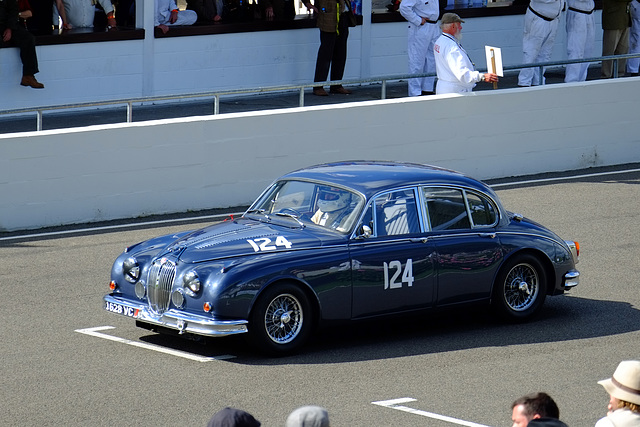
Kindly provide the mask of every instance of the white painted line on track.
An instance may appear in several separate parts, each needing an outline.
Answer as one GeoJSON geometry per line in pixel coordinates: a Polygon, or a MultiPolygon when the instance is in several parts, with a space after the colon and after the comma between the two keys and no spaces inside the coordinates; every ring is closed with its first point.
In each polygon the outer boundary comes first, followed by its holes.
{"type": "Polygon", "coordinates": [[[135,228],[145,226],[153,226],[168,225],[184,222],[195,222],[233,216],[240,216],[245,212],[234,212],[232,213],[219,214],[195,217],[188,217],[153,221],[106,226],[96,227],[49,232],[19,235],[0,238],[0,241],[7,240],[13,240],[27,238],[35,238],[57,236],[69,234],[80,234],[89,232],[104,231],[135,228]]]}
{"type": "Polygon", "coordinates": [[[101,333],[100,331],[115,329],[115,327],[109,326],[101,326],[92,328],[80,329],[75,330],[75,332],[130,345],[141,348],[171,355],[199,362],[208,362],[218,360],[224,360],[234,358],[236,356],[229,355],[225,355],[214,357],[199,356],[191,353],[178,350],[169,349],[161,346],[142,342],[134,341],[114,336],[101,333]]]}
{"type": "Polygon", "coordinates": [[[472,427],[490,427],[485,425],[462,420],[442,415],[416,409],[400,405],[402,404],[417,401],[416,399],[410,398],[400,398],[396,399],[382,401],[372,402],[372,404],[406,412],[414,414],[455,424],[472,427]]]}
{"type": "Polygon", "coordinates": [[[615,171],[592,173],[592,174],[570,175],[572,176],[549,178],[544,178],[533,180],[514,181],[514,182],[496,184],[489,186],[493,188],[506,186],[517,185],[524,185],[528,184],[550,182],[574,179],[586,178],[603,176],[620,174],[625,173],[630,173],[639,172],[640,169],[629,169],[625,170],[615,171]]]}

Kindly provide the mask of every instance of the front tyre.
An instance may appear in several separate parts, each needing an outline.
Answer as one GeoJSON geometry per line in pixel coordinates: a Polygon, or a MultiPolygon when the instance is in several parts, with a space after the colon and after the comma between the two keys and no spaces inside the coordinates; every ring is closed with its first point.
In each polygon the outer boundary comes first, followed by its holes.
{"type": "Polygon", "coordinates": [[[533,316],[542,306],[546,297],[547,283],[545,272],[541,262],[533,255],[526,254],[515,256],[504,265],[499,274],[494,285],[493,303],[501,314],[508,319],[518,321],[525,320],[533,316]]]}
{"type": "Polygon", "coordinates": [[[259,298],[250,315],[249,330],[249,337],[254,345],[262,352],[273,355],[282,355],[293,352],[303,345],[310,333],[312,325],[312,310],[308,298],[300,288],[292,284],[277,284],[267,289],[259,298]]]}

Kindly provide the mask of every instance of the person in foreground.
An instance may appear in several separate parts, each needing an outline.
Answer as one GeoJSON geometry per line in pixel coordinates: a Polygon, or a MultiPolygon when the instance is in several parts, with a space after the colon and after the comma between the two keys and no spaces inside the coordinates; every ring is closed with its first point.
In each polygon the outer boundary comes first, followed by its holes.
{"type": "Polygon", "coordinates": [[[536,426],[541,427],[545,426],[550,427],[567,427],[566,424],[559,420],[559,408],[553,399],[547,394],[543,392],[536,393],[524,396],[514,401],[512,405],[512,415],[513,427],[517,427],[536,426]]]}
{"type": "Polygon", "coordinates": [[[20,51],[20,55],[23,66],[23,74],[20,85],[40,89],[44,88],[44,85],[36,80],[35,74],[39,72],[35,46],[35,38],[27,29],[22,26],[18,25],[18,5],[17,0],[0,0],[0,48],[7,46],[18,47],[20,51]]]}
{"type": "Polygon", "coordinates": [[[466,52],[460,43],[463,20],[456,13],[445,13],[442,17],[440,24],[442,34],[436,41],[434,45],[434,52],[436,67],[436,71],[438,79],[436,85],[436,94],[471,92],[476,83],[481,81],[490,82],[498,82],[498,75],[491,73],[481,73],[475,70],[474,65],[466,52]]]}
{"type": "Polygon", "coordinates": [[[260,427],[262,424],[247,412],[236,408],[227,407],[214,414],[208,423],[206,427],[260,427]]]}
{"type": "Polygon", "coordinates": [[[324,408],[317,406],[309,405],[311,406],[304,406],[296,409],[289,415],[286,421],[285,427],[330,427],[328,411],[324,408]]]}
{"type": "Polygon", "coordinates": [[[621,361],[612,377],[598,382],[609,393],[610,397],[607,416],[602,418],[596,423],[595,427],[636,427],[640,426],[640,361],[621,361]]]}

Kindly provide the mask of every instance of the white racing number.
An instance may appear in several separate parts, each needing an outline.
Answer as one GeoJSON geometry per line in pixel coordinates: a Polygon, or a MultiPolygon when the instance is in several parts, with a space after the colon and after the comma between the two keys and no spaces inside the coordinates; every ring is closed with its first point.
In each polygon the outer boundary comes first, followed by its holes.
{"type": "Polygon", "coordinates": [[[404,270],[401,262],[396,260],[383,263],[384,269],[384,289],[394,289],[401,288],[405,282],[410,288],[412,285],[414,280],[412,268],[412,259],[408,259],[404,268],[404,270]]]}
{"type": "Polygon", "coordinates": [[[272,244],[272,239],[267,237],[254,239],[248,239],[247,242],[254,248],[254,252],[267,251],[273,251],[280,247],[284,247],[290,249],[292,246],[291,242],[287,240],[284,236],[277,236],[274,244],[272,244]]]}

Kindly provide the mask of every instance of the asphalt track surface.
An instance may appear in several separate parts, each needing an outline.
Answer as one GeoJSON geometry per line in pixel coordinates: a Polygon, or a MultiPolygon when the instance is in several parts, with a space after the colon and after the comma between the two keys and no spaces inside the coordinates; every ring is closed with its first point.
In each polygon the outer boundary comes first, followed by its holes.
{"type": "Polygon", "coordinates": [[[581,285],[564,296],[548,298],[539,319],[523,324],[503,324],[484,309],[456,311],[332,327],[319,332],[299,355],[274,359],[257,357],[239,338],[214,340],[206,345],[159,335],[135,327],[132,320],[103,311],[101,298],[107,291],[111,261],[128,245],[153,236],[201,226],[213,218],[151,224],[108,224],[98,229],[49,230],[47,235],[0,235],[0,315],[2,320],[0,426],[205,426],[211,414],[228,405],[251,411],[265,426],[283,426],[288,413],[300,405],[317,404],[329,409],[332,426],[510,426],[510,402],[528,392],[547,391],[559,402],[561,418],[571,426],[592,426],[606,411],[608,396],[596,382],[610,376],[621,359],[640,359],[640,293],[638,289],[640,238],[638,199],[640,180],[640,165],[627,165],[628,173],[609,168],[581,171],[580,177],[558,176],[529,177],[524,184],[512,184],[513,179],[492,182],[507,208],[542,222],[564,238],[580,241],[581,285]]]}

